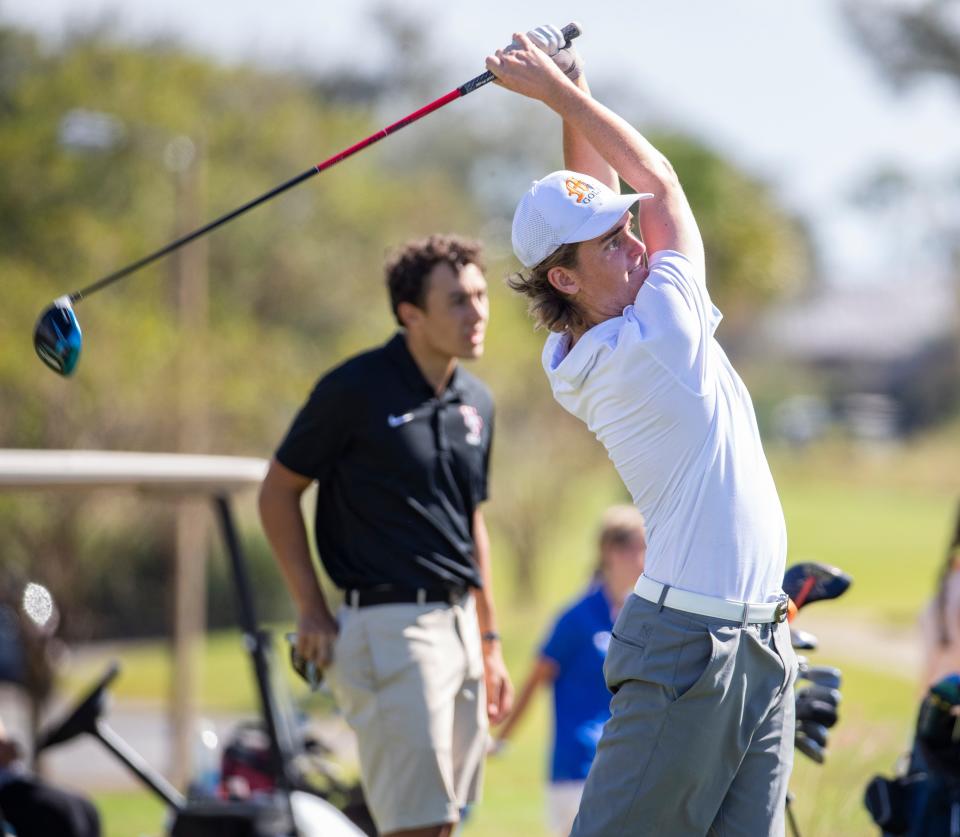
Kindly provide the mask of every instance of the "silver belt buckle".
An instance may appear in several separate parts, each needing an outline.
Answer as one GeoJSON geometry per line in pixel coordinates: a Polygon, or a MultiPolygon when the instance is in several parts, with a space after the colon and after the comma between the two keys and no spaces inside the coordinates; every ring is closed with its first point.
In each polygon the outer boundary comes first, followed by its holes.
{"type": "Polygon", "coordinates": [[[789,614],[789,597],[784,593],[778,598],[776,607],[774,611],[773,620],[774,623],[781,623],[786,621],[789,614]]]}

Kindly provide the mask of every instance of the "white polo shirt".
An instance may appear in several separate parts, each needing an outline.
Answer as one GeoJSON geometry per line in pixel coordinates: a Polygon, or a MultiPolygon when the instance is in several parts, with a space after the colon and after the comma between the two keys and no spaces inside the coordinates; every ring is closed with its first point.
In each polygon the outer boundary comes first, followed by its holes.
{"type": "Polygon", "coordinates": [[[786,559],[786,533],[782,509],[762,447],[750,394],[713,335],[722,317],[711,301],[703,277],[695,276],[692,263],[678,252],[662,251],[652,255],[649,274],[633,303],[620,315],[589,329],[570,350],[568,335],[550,334],[542,358],[556,401],[584,422],[602,443],[647,522],[648,536],[645,576],[681,589],[741,601],[772,602],[780,592],[786,559]]]}

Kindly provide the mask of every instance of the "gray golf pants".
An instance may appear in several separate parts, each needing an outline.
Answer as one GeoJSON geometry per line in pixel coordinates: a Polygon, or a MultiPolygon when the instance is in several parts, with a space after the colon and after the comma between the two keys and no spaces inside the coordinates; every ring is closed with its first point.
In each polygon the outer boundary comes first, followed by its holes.
{"type": "Polygon", "coordinates": [[[784,805],[792,763],[795,715],[793,687],[797,666],[786,623],[749,625],[663,608],[631,594],[616,621],[604,671],[612,696],[610,719],[605,726],[570,837],[631,837],[638,834],[677,837],[761,837],[784,834],[784,805]]]}

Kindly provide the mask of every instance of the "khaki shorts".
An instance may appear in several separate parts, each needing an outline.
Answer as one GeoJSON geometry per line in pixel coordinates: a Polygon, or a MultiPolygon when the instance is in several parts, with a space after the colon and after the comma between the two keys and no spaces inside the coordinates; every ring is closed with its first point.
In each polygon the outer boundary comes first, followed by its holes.
{"type": "Polygon", "coordinates": [[[355,608],[344,606],[338,614],[340,630],[334,649],[334,662],[325,672],[333,695],[357,737],[363,788],[379,833],[457,822],[463,807],[479,799],[487,733],[487,725],[481,645],[473,597],[469,594],[462,604],[394,604],[355,608]]]}

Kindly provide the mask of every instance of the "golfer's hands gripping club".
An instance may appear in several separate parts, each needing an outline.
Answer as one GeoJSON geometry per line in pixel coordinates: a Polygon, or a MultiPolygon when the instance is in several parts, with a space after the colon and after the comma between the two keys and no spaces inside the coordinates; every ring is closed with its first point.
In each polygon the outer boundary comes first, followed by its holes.
{"type": "Polygon", "coordinates": [[[514,92],[543,102],[549,106],[552,100],[567,87],[573,87],[574,83],[568,79],[554,61],[525,34],[515,33],[511,46],[497,51],[486,59],[486,67],[496,78],[501,85],[514,92]]]}
{"type": "Polygon", "coordinates": [[[548,55],[562,72],[572,81],[576,81],[582,73],[584,63],[582,58],[574,46],[567,41],[562,31],[557,27],[550,24],[545,24],[529,31],[526,34],[533,44],[548,55]]]}

